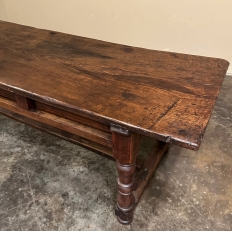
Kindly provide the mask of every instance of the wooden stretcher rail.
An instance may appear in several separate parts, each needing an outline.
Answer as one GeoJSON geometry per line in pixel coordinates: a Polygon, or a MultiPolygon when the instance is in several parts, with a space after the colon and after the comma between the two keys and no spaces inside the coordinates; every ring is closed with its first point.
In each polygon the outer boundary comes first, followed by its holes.
{"type": "Polygon", "coordinates": [[[110,148],[112,147],[112,138],[111,134],[89,126],[58,116],[52,114],[39,109],[37,109],[34,111],[29,111],[22,109],[18,107],[17,103],[13,101],[3,97],[0,97],[0,107],[8,111],[8,115],[17,120],[17,119],[22,117],[43,123],[44,124],[57,128],[63,131],[65,131],[94,142],[110,148]]]}
{"type": "MultiPolygon", "coordinates": [[[[69,119],[75,122],[81,123],[81,124],[89,126],[106,132],[111,133],[110,130],[109,125],[105,124],[89,119],[77,114],[72,113],[67,111],[64,113],[64,110],[58,108],[44,103],[38,101],[34,101],[35,107],[36,109],[53,114],[53,115],[60,116],[64,118],[69,119]]],[[[16,102],[17,98],[24,98],[24,97],[12,92],[4,90],[5,89],[0,89],[0,96],[11,100],[16,102]]]]}
{"type": "Polygon", "coordinates": [[[45,124],[34,120],[29,119],[23,116],[16,113],[12,113],[12,112],[0,107],[0,113],[22,123],[26,124],[42,131],[44,131],[59,137],[73,143],[77,144],[81,146],[92,150],[98,152],[108,155],[112,158],[112,149],[86,139],[68,132],[59,129],[45,124]]]}

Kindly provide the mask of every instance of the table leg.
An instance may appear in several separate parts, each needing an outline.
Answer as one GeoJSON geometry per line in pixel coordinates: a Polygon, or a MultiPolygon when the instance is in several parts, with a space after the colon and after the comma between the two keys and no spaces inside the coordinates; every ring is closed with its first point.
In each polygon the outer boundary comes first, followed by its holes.
{"type": "Polygon", "coordinates": [[[122,134],[114,131],[112,132],[113,148],[113,153],[116,160],[116,165],[118,173],[118,181],[117,179],[118,187],[118,194],[116,208],[115,212],[120,223],[125,224],[130,224],[133,218],[133,213],[135,206],[135,199],[133,193],[134,177],[134,173],[136,168],[136,164],[135,162],[138,151],[140,144],[140,135],[132,133],[122,134]]]}

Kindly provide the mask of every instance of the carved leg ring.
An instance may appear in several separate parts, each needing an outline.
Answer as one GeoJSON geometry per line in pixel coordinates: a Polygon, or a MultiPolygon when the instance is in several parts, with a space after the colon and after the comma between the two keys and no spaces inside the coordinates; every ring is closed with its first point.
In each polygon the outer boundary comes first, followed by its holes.
{"type": "Polygon", "coordinates": [[[118,188],[118,194],[117,203],[116,207],[115,212],[120,223],[124,224],[128,224],[132,222],[133,217],[133,213],[135,206],[135,199],[133,193],[134,176],[134,172],[136,168],[136,166],[135,162],[129,165],[124,165],[120,164],[117,160],[117,165],[116,165],[118,173],[119,176],[117,180],[118,188]]]}

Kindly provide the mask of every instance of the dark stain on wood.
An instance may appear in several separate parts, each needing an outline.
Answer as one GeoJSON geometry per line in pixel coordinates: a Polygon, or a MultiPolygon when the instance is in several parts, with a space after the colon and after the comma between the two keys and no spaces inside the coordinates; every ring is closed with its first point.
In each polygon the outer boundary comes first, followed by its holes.
{"type": "Polygon", "coordinates": [[[126,90],[125,92],[123,92],[121,96],[126,100],[130,100],[128,99],[132,100],[135,100],[137,97],[135,94],[127,92],[126,90]]]}
{"type": "Polygon", "coordinates": [[[112,59],[112,57],[100,54],[100,53],[95,52],[79,47],[78,44],[63,43],[62,45],[59,43],[54,42],[51,44],[50,45],[49,41],[43,41],[43,42],[38,44],[36,47],[38,49],[45,50],[49,50],[50,52],[51,53],[56,52],[59,50],[65,54],[72,54],[72,56],[78,56],[83,58],[88,57],[102,59],[112,59]]]}
{"type": "Polygon", "coordinates": [[[123,51],[126,51],[124,52],[129,53],[133,52],[133,47],[128,46],[124,46],[123,51]]]}
{"type": "Polygon", "coordinates": [[[48,32],[52,35],[56,35],[58,33],[54,31],[52,31],[48,32]]]}

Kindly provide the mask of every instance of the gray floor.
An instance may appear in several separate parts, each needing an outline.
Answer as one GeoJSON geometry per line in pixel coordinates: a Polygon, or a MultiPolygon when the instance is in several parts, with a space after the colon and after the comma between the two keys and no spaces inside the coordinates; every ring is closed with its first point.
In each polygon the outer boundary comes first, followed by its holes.
{"type": "Polygon", "coordinates": [[[63,140],[31,128],[0,115],[0,230],[7,230],[232,230],[232,77],[226,77],[222,90],[218,99],[201,146],[200,150],[196,152],[172,146],[161,162],[149,186],[146,190],[135,212],[133,223],[129,226],[123,226],[118,223],[113,213],[116,195],[116,174],[114,162],[63,140]]]}

